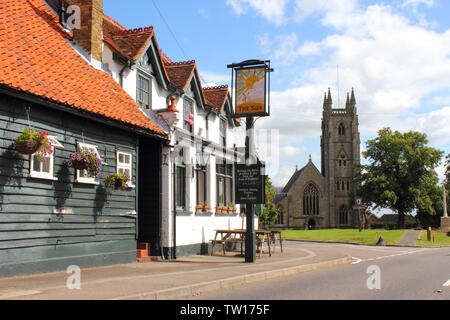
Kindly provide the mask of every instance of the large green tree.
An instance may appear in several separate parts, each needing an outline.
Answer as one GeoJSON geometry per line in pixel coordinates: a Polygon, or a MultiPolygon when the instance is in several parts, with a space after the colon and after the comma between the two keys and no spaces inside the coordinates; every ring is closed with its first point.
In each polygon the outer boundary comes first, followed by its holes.
{"type": "Polygon", "coordinates": [[[280,212],[278,208],[273,202],[273,200],[276,194],[271,181],[269,177],[267,175],[265,182],[265,193],[266,201],[260,217],[260,223],[264,226],[266,226],[272,224],[277,218],[280,212]]]}
{"type": "Polygon", "coordinates": [[[369,163],[359,165],[355,179],[359,187],[355,194],[361,197],[365,204],[377,208],[388,208],[398,213],[398,228],[404,228],[405,222],[405,214],[409,213],[416,209],[431,214],[435,213],[438,200],[438,181],[435,169],[439,164],[443,155],[442,151],[427,146],[428,142],[425,134],[413,131],[402,133],[398,131],[393,131],[389,128],[384,128],[378,131],[378,136],[374,139],[366,141],[367,148],[363,155],[369,163]]]}

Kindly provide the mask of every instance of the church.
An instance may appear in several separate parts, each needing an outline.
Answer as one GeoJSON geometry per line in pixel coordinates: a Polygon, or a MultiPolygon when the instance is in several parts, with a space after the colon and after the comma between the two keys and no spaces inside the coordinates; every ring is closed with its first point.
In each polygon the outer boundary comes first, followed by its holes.
{"type": "Polygon", "coordinates": [[[351,194],[356,188],[352,180],[354,172],[353,166],[360,163],[360,138],[358,128],[358,120],[354,90],[351,90],[351,94],[347,93],[345,108],[333,108],[330,88],[325,94],[323,104],[321,146],[321,166],[320,171],[313,163],[310,156],[308,163],[302,168],[295,171],[285,186],[276,195],[274,202],[280,209],[280,214],[277,220],[271,227],[276,228],[316,229],[323,228],[348,228],[357,227],[359,222],[357,213],[354,214],[352,208],[353,204],[351,194]]]}

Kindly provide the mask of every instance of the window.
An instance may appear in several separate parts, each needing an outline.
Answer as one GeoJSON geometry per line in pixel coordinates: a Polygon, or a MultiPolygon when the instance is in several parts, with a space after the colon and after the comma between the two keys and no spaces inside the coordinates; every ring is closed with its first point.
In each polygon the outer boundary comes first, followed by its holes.
{"type": "Polygon", "coordinates": [[[39,161],[35,154],[30,156],[30,177],[35,178],[40,178],[44,179],[57,180],[54,176],[54,153],[55,147],[64,148],[57,140],[54,136],[48,136],[49,139],[52,145],[52,152],[44,156],[44,161],[39,161]]]}
{"type": "Polygon", "coordinates": [[[141,74],[137,74],[137,101],[140,106],[145,109],[150,109],[151,107],[151,79],[141,74]]]}
{"type": "Polygon", "coordinates": [[[189,119],[189,115],[194,113],[193,112],[192,102],[189,98],[185,98],[183,101],[184,117],[184,126],[183,128],[191,133],[193,132],[193,126],[192,121],[193,120],[189,119]]]}
{"type": "Polygon", "coordinates": [[[303,214],[306,215],[318,215],[319,213],[319,194],[317,189],[313,184],[309,184],[305,189],[303,195],[303,214]]]}
{"type": "Polygon", "coordinates": [[[282,212],[281,208],[278,216],[275,222],[275,224],[284,224],[283,214],[283,210],[282,212]]]}
{"type": "MultiPolygon", "coordinates": [[[[116,173],[120,173],[125,174],[129,176],[131,182],[132,176],[132,154],[127,152],[118,151],[117,154],[117,164],[116,173]]],[[[133,187],[132,183],[129,183],[130,186],[133,187]]]]}
{"type": "Polygon", "coordinates": [[[345,206],[342,206],[339,212],[339,224],[343,225],[347,225],[348,223],[348,211],[345,206]]]}
{"type": "Polygon", "coordinates": [[[232,168],[232,164],[217,164],[216,167],[217,192],[217,206],[226,206],[233,202],[232,196],[233,192],[233,185],[232,168]]]}
{"type": "Polygon", "coordinates": [[[225,148],[226,146],[226,135],[227,123],[226,119],[220,118],[220,123],[219,127],[220,133],[220,141],[225,148]]]}
{"type": "Polygon", "coordinates": [[[198,169],[196,170],[197,174],[197,204],[206,203],[207,201],[207,174],[206,169],[198,169]]]}
{"type": "MultiPolygon", "coordinates": [[[[81,183],[95,184],[99,184],[98,179],[99,177],[96,178],[94,175],[89,175],[87,170],[77,170],[76,177],[76,182],[81,183]]],[[[85,149],[87,149],[97,154],[97,157],[101,159],[101,158],[97,150],[97,146],[89,144],[77,142],[78,148],[78,150],[81,151],[85,149]]]]}
{"type": "Polygon", "coordinates": [[[183,159],[184,155],[183,153],[183,149],[182,148],[177,158],[176,171],[176,202],[177,210],[185,210],[186,206],[186,166],[183,159]]]}
{"type": "Polygon", "coordinates": [[[345,134],[345,127],[343,123],[340,123],[339,127],[338,128],[338,132],[339,136],[344,136],[345,134]]]}
{"type": "Polygon", "coordinates": [[[345,167],[347,164],[346,157],[345,155],[341,155],[338,161],[340,167],[343,166],[345,167]]]}

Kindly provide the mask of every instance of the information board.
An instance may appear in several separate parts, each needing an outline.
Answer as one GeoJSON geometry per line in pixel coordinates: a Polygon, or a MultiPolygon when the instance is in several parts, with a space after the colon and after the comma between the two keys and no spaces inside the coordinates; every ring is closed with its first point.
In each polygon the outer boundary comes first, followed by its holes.
{"type": "Polygon", "coordinates": [[[243,164],[235,164],[235,202],[238,204],[261,204],[265,203],[265,176],[261,174],[262,163],[249,165],[243,164]]]}

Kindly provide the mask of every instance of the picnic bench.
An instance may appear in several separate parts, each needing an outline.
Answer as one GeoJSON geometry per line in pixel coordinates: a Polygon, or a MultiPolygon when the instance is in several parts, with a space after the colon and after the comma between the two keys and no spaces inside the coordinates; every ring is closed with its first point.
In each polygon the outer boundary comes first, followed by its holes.
{"type": "MultiPolygon", "coordinates": [[[[217,229],[213,240],[211,240],[212,246],[210,255],[214,255],[214,248],[216,244],[221,245],[224,256],[226,253],[226,245],[230,243],[241,243],[241,254],[244,246],[246,230],[244,229],[217,229]]],[[[259,255],[261,258],[262,248],[266,242],[267,244],[269,256],[271,256],[271,246],[272,232],[265,230],[255,230],[255,236],[257,248],[259,248],[259,255]]],[[[281,242],[281,236],[280,238],[280,244],[281,242]]]]}

